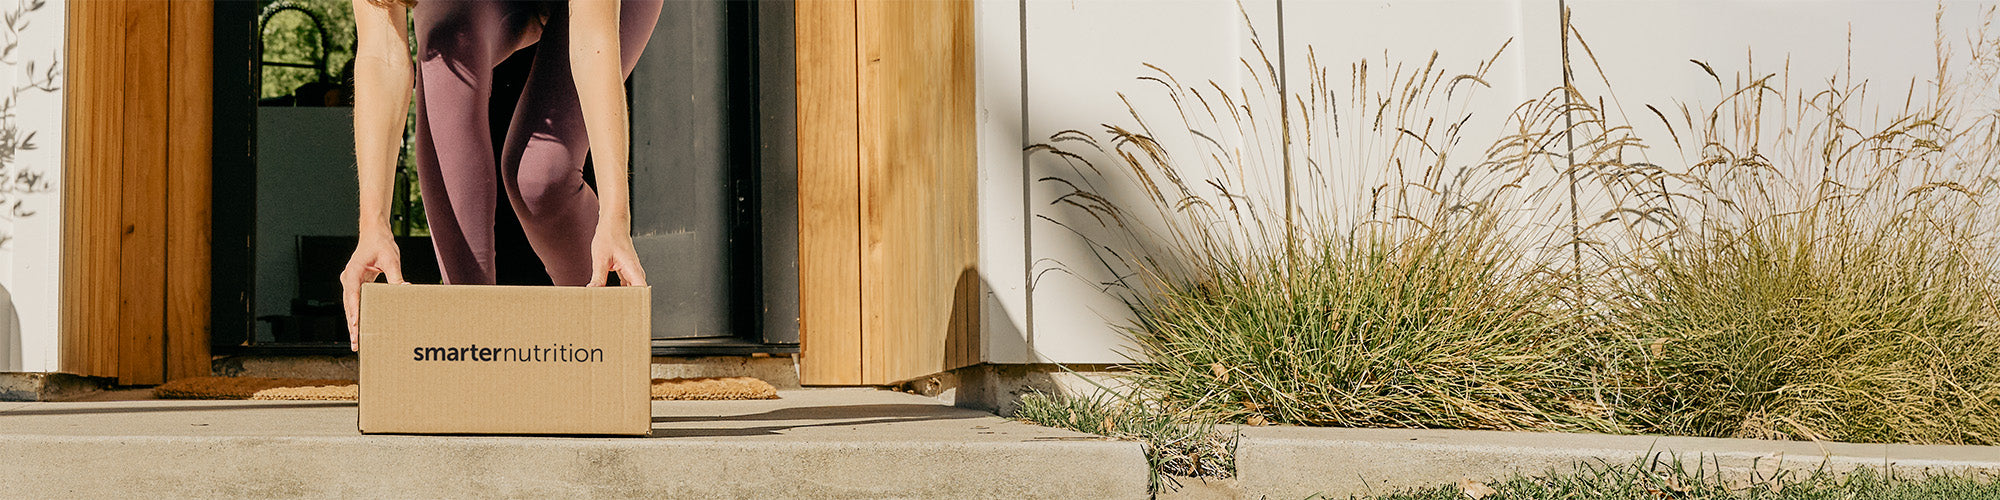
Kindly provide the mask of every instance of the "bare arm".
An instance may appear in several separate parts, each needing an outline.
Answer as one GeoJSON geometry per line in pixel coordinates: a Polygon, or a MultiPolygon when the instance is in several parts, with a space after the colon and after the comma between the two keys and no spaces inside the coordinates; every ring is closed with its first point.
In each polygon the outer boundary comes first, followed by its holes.
{"type": "Polygon", "coordinates": [[[630,135],[622,72],[619,22],[620,0],[570,0],[570,62],[590,143],[600,207],[596,233],[593,243],[593,285],[605,284],[607,272],[617,272],[623,283],[630,285],[645,285],[644,274],[632,250],[629,183],[627,176],[630,135]]]}
{"type": "Polygon", "coordinates": [[[391,283],[404,283],[400,270],[400,254],[389,225],[389,208],[394,168],[402,143],[402,133],[411,96],[413,73],[409,56],[406,8],[381,5],[369,0],[352,0],[357,30],[354,121],[359,208],[357,247],[340,277],[343,289],[343,303],[350,333],[350,348],[358,350],[358,316],[361,285],[384,274],[391,283]]]}
{"type": "Polygon", "coordinates": [[[409,56],[406,8],[384,6],[367,0],[353,0],[357,33],[357,46],[355,64],[355,139],[359,189],[359,231],[362,236],[390,237],[389,211],[394,169],[401,147],[407,109],[411,96],[413,73],[409,56]]]}

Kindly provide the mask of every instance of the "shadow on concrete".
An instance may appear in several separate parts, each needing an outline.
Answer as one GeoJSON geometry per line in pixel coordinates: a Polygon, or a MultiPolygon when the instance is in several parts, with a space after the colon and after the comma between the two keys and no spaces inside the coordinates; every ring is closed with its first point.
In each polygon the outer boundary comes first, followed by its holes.
{"type": "Polygon", "coordinates": [[[101,405],[94,403],[70,405],[59,408],[31,408],[11,410],[0,413],[0,418],[18,416],[141,413],[204,411],[318,408],[356,407],[356,401],[314,401],[281,403],[271,402],[245,402],[229,404],[217,403],[194,405],[156,406],[101,405]]]}
{"type": "Polygon", "coordinates": [[[912,420],[975,418],[991,415],[984,412],[934,404],[862,404],[856,405],[815,406],[782,408],[760,413],[736,415],[712,416],[698,415],[676,416],[655,416],[653,422],[698,422],[733,421],[851,419],[872,418],[894,418],[912,420]]]}
{"type": "Polygon", "coordinates": [[[802,421],[797,424],[741,427],[699,428],[654,428],[649,437],[657,438],[718,437],[776,435],[785,430],[800,428],[866,425],[924,421],[983,418],[993,416],[984,412],[931,404],[867,404],[863,405],[850,405],[785,408],[754,414],[714,416],[655,416],[653,423],[700,422],[721,422],[802,421]]]}

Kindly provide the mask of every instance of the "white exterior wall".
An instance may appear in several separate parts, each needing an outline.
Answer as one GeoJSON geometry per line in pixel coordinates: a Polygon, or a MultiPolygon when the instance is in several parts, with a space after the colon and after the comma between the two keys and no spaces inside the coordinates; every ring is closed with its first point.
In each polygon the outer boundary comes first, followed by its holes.
{"type": "MultiPolygon", "coordinates": [[[[34,149],[17,151],[14,167],[42,173],[49,189],[22,196],[20,210],[33,213],[24,217],[0,218],[0,229],[13,238],[0,249],[0,284],[11,297],[11,306],[18,319],[18,330],[14,329],[5,314],[9,304],[0,303],[0,371],[46,372],[58,369],[58,282],[61,254],[62,112],[63,93],[28,89],[18,92],[11,119],[19,134],[33,133],[34,149]]],[[[48,0],[41,9],[27,13],[12,60],[0,62],[0,81],[17,90],[47,78],[47,68],[56,67],[55,88],[62,88],[66,5],[64,0],[48,0]]],[[[28,0],[0,0],[0,11],[13,11],[28,0]]]]}
{"type": "MultiPolygon", "coordinates": [[[[1488,138],[1515,106],[1562,85],[1560,9],[1553,0],[1428,0],[1414,1],[1278,0],[986,0],[977,4],[980,267],[989,287],[984,313],[987,361],[997,363],[1119,363],[1131,361],[1131,346],[1119,329],[1131,316],[1118,300],[1099,291],[1097,283],[1110,279],[1081,237],[1061,224],[1092,224],[1081,212],[1050,205],[1069,188],[1038,179],[1067,173],[1070,166],[1046,154],[1023,155],[1022,149],[1071,128],[1104,140],[1102,123],[1136,127],[1121,92],[1149,124],[1179,117],[1160,86],[1137,78],[1156,75],[1144,62],[1165,69],[1184,85],[1212,80],[1223,88],[1257,94],[1255,75],[1238,58],[1260,61],[1251,41],[1251,25],[1275,62],[1282,44],[1289,91],[1296,94],[1308,85],[1307,50],[1325,67],[1335,92],[1346,91],[1350,64],[1366,59],[1384,77],[1382,62],[1402,62],[1412,72],[1435,52],[1446,74],[1469,73],[1511,39],[1475,98],[1467,100],[1469,138],[1488,138]]],[[[1602,96],[1605,87],[1587,58],[1593,55],[1615,87],[1610,111],[1649,138],[1667,135],[1645,104],[1667,109],[1716,101],[1715,83],[1688,59],[1707,60],[1727,83],[1735,73],[1749,73],[1744,56],[1755,53],[1758,74],[1790,69],[1792,88],[1819,86],[1851,60],[1854,78],[1872,79],[1871,94],[1901,94],[1913,78],[1920,86],[1934,76],[1935,3],[1928,0],[1788,1],[1782,0],[1661,2],[1571,1],[1573,21],[1591,52],[1571,41],[1578,88],[1602,96]]],[[[1949,1],[1942,16],[1942,32],[1964,61],[1966,38],[1991,2],[1949,1]]],[[[1251,194],[1276,194],[1283,166],[1273,157],[1246,163],[1241,179],[1251,194]]],[[[1338,192],[1350,192],[1378,173],[1350,164],[1327,175],[1338,192]]],[[[1645,153],[1663,165],[1681,163],[1671,144],[1653,143],[1645,153]]],[[[1279,146],[1217,137],[1240,151],[1271,153],[1279,146]]],[[[1251,102],[1248,106],[1276,116],[1275,103],[1251,102]]],[[[1461,145],[1461,153],[1477,153],[1485,144],[1461,145]]],[[[1295,166],[1294,181],[1312,182],[1295,166]]],[[[1252,137],[1274,141],[1274,131],[1252,137]]],[[[1209,172],[1183,172],[1199,179],[1209,172]]],[[[1296,128],[1294,144],[1305,142],[1296,128]]]]}

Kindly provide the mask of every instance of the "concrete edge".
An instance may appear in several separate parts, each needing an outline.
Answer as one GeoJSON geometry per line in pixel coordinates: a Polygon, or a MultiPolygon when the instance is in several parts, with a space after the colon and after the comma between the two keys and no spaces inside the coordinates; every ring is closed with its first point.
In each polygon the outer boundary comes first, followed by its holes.
{"type": "Polygon", "coordinates": [[[1248,498],[1305,498],[1316,493],[1334,498],[1385,493],[1402,489],[1454,483],[1463,480],[1490,481],[1516,474],[1539,474],[1571,468],[1580,463],[1631,463],[1644,459],[1681,460],[1683,468],[1699,466],[1740,480],[1754,473],[1767,476],[1781,471],[1806,472],[1823,467],[1837,472],[1865,467],[1905,474],[1948,472],[2000,473],[2000,447],[1835,443],[1680,437],[1451,430],[1278,427],[1242,427],[1237,449],[1238,482],[1248,498]]]}
{"type": "Polygon", "coordinates": [[[60,401],[95,392],[113,384],[112,379],[97,377],[91,377],[62,373],[18,372],[0,372],[0,401],[40,402],[47,401],[60,401]]]}
{"type": "Polygon", "coordinates": [[[392,436],[262,437],[14,435],[0,442],[0,455],[35,458],[0,462],[0,477],[10,477],[10,493],[28,496],[160,496],[221,498],[316,497],[437,497],[824,498],[1147,498],[1146,462],[1138,443],[1093,440],[972,443],[848,441],[775,441],[761,442],[595,438],[527,438],[505,437],[449,439],[392,436]],[[155,460],[170,456],[177,464],[172,468],[118,466],[155,460]]]}

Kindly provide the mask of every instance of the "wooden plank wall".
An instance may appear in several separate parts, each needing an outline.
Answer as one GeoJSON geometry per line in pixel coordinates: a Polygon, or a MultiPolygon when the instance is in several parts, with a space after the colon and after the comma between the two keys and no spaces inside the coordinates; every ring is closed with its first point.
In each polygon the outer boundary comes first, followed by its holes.
{"type": "Polygon", "coordinates": [[[120,384],[158,384],[170,378],[208,374],[209,140],[212,1],[85,0],[68,3],[70,71],[66,80],[65,207],[61,326],[63,372],[117,378],[120,384]]]}
{"type": "Polygon", "coordinates": [[[212,373],[210,346],[211,317],[212,167],[213,62],[214,6],[213,0],[171,2],[170,60],[174,69],[169,82],[168,123],[177,125],[168,129],[167,170],[168,178],[165,303],[166,359],[166,379],[208,376],[212,373]]]}
{"type": "Polygon", "coordinates": [[[862,383],[861,300],[857,162],[855,4],[854,0],[803,0],[795,4],[798,121],[798,175],[801,383],[812,385],[857,385],[862,383]]]}
{"type": "Polygon", "coordinates": [[[864,382],[884,384],[944,371],[977,362],[977,293],[975,213],[976,187],[972,4],[968,1],[922,1],[864,0],[857,9],[859,139],[864,350],[864,382]]]}
{"type": "Polygon", "coordinates": [[[977,336],[980,283],[976,268],[976,187],[972,7],[969,1],[803,0],[797,4],[801,269],[801,381],[809,385],[887,384],[972,364],[980,361],[977,336]]]}
{"type": "Polygon", "coordinates": [[[124,384],[158,384],[164,376],[164,321],[166,194],[165,180],[167,85],[169,74],[167,55],[167,2],[138,0],[117,3],[123,10],[126,41],[121,88],[123,131],[118,151],[122,152],[122,235],[119,248],[121,285],[119,290],[118,377],[124,384]]]}
{"type": "Polygon", "coordinates": [[[68,3],[67,49],[68,69],[65,79],[65,130],[63,180],[63,250],[59,329],[61,340],[60,363],[63,371],[83,375],[112,377],[118,375],[118,352],[120,268],[122,157],[118,146],[123,130],[123,103],[120,93],[124,63],[125,5],[108,1],[79,1],[68,3]]]}

